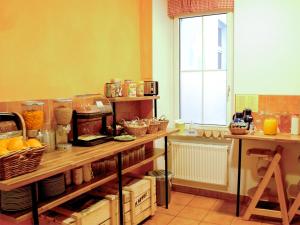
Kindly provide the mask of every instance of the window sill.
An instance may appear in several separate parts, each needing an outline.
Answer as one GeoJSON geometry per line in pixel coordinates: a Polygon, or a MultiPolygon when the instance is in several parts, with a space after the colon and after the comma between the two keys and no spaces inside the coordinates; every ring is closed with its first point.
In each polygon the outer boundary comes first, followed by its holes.
{"type": "Polygon", "coordinates": [[[171,137],[188,138],[197,138],[216,139],[225,139],[224,136],[225,135],[229,133],[229,131],[228,127],[218,127],[214,126],[212,127],[203,127],[199,128],[185,129],[184,132],[178,132],[172,135],[171,136],[171,137]]]}

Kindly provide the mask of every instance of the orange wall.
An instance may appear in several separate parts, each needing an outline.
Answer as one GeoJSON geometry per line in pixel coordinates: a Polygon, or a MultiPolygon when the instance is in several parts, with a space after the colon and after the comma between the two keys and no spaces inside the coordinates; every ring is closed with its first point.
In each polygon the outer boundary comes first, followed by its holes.
{"type": "Polygon", "coordinates": [[[151,50],[151,0],[141,2],[140,0],[91,0],[87,1],[81,0],[28,0],[24,1],[12,0],[1,0],[0,13],[0,101],[9,101],[29,99],[40,99],[71,96],[77,94],[103,92],[103,84],[113,77],[138,80],[141,78],[141,73],[149,77],[152,73],[151,50]],[[140,11],[145,10],[146,14],[140,11]]]}

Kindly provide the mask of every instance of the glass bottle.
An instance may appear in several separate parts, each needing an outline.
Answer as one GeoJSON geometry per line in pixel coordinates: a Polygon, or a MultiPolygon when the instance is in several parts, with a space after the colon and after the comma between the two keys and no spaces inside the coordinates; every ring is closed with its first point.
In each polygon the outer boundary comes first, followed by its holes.
{"type": "Polygon", "coordinates": [[[266,114],[262,111],[261,111],[259,112],[255,115],[254,121],[255,131],[256,132],[262,132],[263,130],[263,123],[265,115],[266,114]]]}

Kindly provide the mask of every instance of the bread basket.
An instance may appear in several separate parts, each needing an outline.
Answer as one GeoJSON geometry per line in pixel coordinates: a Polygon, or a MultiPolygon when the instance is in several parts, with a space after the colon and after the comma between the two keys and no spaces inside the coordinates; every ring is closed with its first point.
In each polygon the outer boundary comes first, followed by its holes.
{"type": "Polygon", "coordinates": [[[147,132],[148,126],[144,121],[140,120],[134,120],[132,121],[123,121],[124,130],[129,134],[131,135],[138,136],[144,136],[147,132]]]}
{"type": "Polygon", "coordinates": [[[0,180],[4,180],[12,178],[21,175],[31,172],[35,171],[38,167],[41,161],[42,156],[46,146],[41,146],[43,147],[33,148],[28,148],[23,150],[17,151],[15,151],[9,154],[0,157],[0,180]]]}
{"type": "Polygon", "coordinates": [[[164,116],[159,117],[158,121],[159,123],[159,125],[158,130],[161,131],[165,131],[167,128],[169,121],[166,117],[167,116],[162,115],[164,116]]]}
{"type": "MultiPolygon", "coordinates": [[[[44,151],[46,146],[44,144],[42,147],[38,147],[34,148],[30,147],[20,150],[15,151],[11,151],[6,154],[0,155],[0,180],[4,180],[8,179],[24,174],[34,171],[38,168],[44,151]]],[[[15,126],[10,126],[14,130],[5,129],[6,132],[0,133],[0,139],[4,141],[4,142],[10,139],[19,138],[26,138],[26,127],[23,118],[20,114],[16,113],[1,113],[1,121],[12,121],[15,123],[18,130],[15,130],[15,126]]]]}
{"type": "Polygon", "coordinates": [[[142,120],[145,121],[145,122],[148,126],[147,130],[147,134],[152,134],[157,132],[159,128],[160,124],[160,122],[154,118],[152,119],[146,119],[142,120]]]}

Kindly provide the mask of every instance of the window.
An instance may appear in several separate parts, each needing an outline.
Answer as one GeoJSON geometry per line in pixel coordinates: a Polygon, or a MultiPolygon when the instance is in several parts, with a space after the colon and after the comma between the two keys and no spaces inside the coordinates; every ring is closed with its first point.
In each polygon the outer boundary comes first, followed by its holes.
{"type": "Polygon", "coordinates": [[[228,92],[227,47],[227,14],[217,14],[219,15],[202,16],[183,18],[179,19],[179,86],[180,90],[179,97],[179,110],[180,118],[187,123],[191,122],[203,125],[227,125],[228,92]]]}

